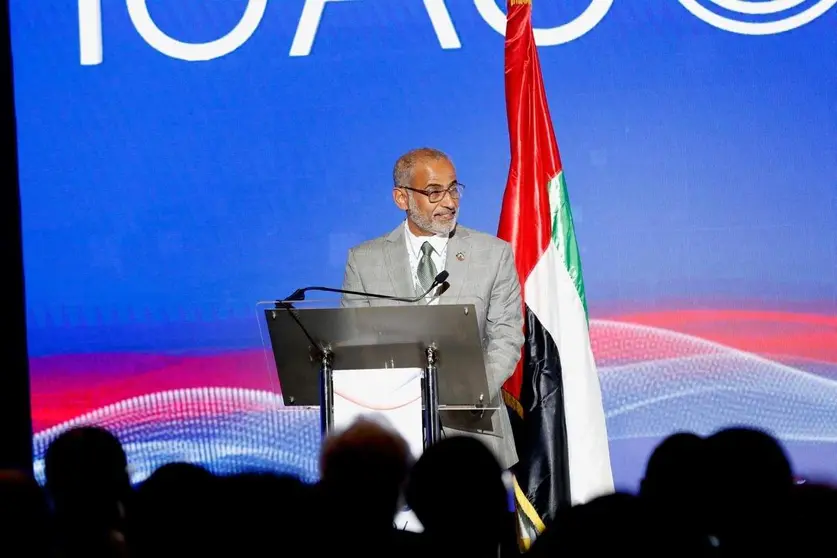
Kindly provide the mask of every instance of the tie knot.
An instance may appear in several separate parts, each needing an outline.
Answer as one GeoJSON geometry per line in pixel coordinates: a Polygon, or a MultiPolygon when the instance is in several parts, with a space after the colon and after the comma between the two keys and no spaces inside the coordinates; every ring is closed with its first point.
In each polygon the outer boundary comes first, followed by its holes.
{"type": "Polygon", "coordinates": [[[421,251],[424,256],[430,256],[434,251],[434,249],[430,242],[426,241],[422,244],[421,249],[421,251]]]}

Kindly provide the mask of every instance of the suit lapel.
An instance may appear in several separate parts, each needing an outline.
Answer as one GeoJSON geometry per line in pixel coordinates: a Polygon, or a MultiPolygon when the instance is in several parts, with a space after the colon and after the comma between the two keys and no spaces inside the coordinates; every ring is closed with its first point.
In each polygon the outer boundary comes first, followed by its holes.
{"type": "Polygon", "coordinates": [[[470,242],[468,230],[458,226],[448,242],[446,256],[446,270],[449,274],[448,281],[451,285],[449,289],[441,295],[440,300],[451,302],[460,298],[462,289],[467,279],[470,263],[470,242]]]}
{"type": "Polygon", "coordinates": [[[395,296],[402,297],[411,297],[415,289],[409,264],[409,257],[407,251],[406,241],[403,223],[388,235],[386,243],[384,247],[384,254],[386,265],[390,278],[395,296]]]}

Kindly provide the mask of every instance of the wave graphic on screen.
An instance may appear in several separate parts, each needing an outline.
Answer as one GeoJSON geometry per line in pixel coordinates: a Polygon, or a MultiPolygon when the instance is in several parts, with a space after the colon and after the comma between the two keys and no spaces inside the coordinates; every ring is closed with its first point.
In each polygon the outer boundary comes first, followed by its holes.
{"type": "Polygon", "coordinates": [[[43,482],[43,456],[50,441],[66,429],[86,425],[97,425],[108,429],[120,439],[126,451],[133,482],[140,482],[165,463],[180,461],[202,464],[217,474],[232,474],[247,470],[291,474],[309,481],[316,479],[320,439],[319,413],[312,409],[283,408],[281,396],[273,393],[235,388],[195,388],[150,394],[113,404],[36,434],[34,441],[36,456],[34,466],[36,476],[43,482]]]}
{"type": "MultiPolygon", "coordinates": [[[[787,442],[834,443],[837,437],[837,362],[816,361],[803,368],[803,358],[786,357],[793,365],[694,336],[657,327],[606,320],[592,320],[591,333],[599,367],[610,440],[659,439],[677,430],[688,430],[704,434],[732,425],[752,425],[766,430],[787,442]]],[[[162,464],[174,461],[199,462],[218,474],[255,470],[289,473],[310,481],[318,477],[319,417],[316,410],[284,407],[279,393],[235,387],[198,387],[163,391],[126,399],[91,411],[35,434],[35,473],[43,481],[43,456],[49,442],[66,429],[81,425],[100,425],[113,431],[125,445],[134,481],[141,481],[162,464]]],[[[207,377],[224,376],[224,371],[207,369],[207,377]]]]}
{"type": "MultiPolygon", "coordinates": [[[[828,442],[837,441],[837,380],[692,336],[645,326],[615,322],[598,322],[599,334],[605,340],[614,341],[628,337],[645,341],[668,355],[653,359],[599,367],[610,439],[661,437],[679,429],[707,434],[727,425],[757,425],[784,440],[828,442]]],[[[831,371],[837,378],[837,366],[821,363],[823,372],[831,371]]]]}

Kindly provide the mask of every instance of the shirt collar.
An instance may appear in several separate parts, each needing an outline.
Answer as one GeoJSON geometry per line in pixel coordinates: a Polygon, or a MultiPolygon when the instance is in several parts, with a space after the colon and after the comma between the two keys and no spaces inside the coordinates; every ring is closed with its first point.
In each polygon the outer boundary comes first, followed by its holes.
{"type": "Polygon", "coordinates": [[[408,240],[408,244],[413,253],[419,258],[421,255],[421,247],[425,241],[430,242],[437,254],[441,255],[445,248],[449,239],[449,235],[418,236],[412,233],[408,225],[406,219],[404,223],[405,234],[408,240]]]}

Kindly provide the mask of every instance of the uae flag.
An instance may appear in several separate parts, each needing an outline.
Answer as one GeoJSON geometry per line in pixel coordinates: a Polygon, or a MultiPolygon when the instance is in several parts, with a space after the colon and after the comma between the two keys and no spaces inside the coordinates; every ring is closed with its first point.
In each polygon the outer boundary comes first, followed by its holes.
{"type": "Polygon", "coordinates": [[[523,293],[525,340],[521,359],[513,376],[505,383],[503,393],[506,404],[510,407],[519,459],[514,471],[516,496],[521,519],[530,537],[538,534],[561,507],[585,502],[614,490],[600,384],[589,337],[587,309],[580,257],[563,169],[551,121],[531,21],[531,0],[509,0],[505,47],[505,88],[511,148],[511,162],[497,236],[511,242],[523,293]]]}

